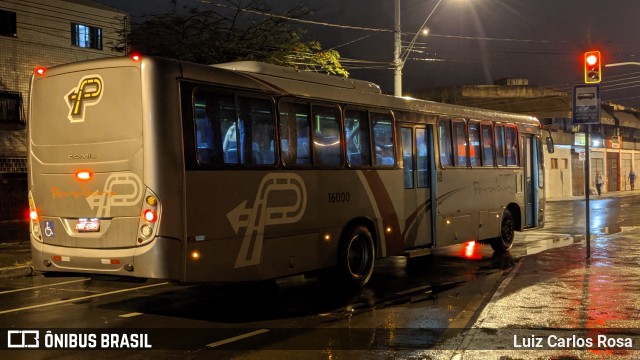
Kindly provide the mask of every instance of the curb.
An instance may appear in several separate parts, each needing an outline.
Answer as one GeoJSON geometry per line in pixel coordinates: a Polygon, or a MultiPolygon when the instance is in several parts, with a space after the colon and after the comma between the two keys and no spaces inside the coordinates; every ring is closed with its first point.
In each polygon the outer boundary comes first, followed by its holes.
{"type": "Polygon", "coordinates": [[[24,277],[30,276],[34,275],[34,270],[31,264],[26,264],[28,265],[23,265],[10,267],[0,268],[0,279],[6,279],[24,277]]]}

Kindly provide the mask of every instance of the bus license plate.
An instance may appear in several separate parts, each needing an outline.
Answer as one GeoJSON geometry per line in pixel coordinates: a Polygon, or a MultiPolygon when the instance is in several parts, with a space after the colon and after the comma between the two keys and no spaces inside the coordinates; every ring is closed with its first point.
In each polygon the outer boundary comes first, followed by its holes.
{"type": "Polygon", "coordinates": [[[98,232],[100,229],[100,223],[99,219],[79,219],[77,224],[76,225],[76,230],[80,232],[98,232]]]}

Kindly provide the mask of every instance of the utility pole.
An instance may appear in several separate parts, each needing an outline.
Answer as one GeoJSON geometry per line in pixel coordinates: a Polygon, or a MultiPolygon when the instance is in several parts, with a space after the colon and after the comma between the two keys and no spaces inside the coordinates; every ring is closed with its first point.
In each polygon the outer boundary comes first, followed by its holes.
{"type": "Polygon", "coordinates": [[[395,0],[395,7],[394,30],[394,59],[393,63],[394,67],[394,96],[402,96],[402,70],[403,64],[401,58],[401,38],[400,15],[400,0],[395,0]]]}

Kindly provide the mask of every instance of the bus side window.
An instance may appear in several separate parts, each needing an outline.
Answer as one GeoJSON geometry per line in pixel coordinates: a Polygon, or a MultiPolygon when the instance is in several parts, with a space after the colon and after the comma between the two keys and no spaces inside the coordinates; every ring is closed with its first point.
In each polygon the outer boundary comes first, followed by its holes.
{"type": "Polygon", "coordinates": [[[413,158],[412,154],[413,150],[413,145],[412,128],[401,128],[402,144],[402,148],[404,168],[404,178],[405,188],[408,189],[414,188],[414,179],[413,158]]]}
{"type": "Polygon", "coordinates": [[[347,160],[351,166],[366,166],[371,164],[371,153],[369,128],[367,111],[359,110],[345,110],[345,137],[347,153],[347,160]]]}
{"type": "Polygon", "coordinates": [[[326,166],[339,166],[341,163],[341,156],[340,113],[337,107],[313,105],[312,108],[314,127],[314,135],[313,142],[315,165],[326,166]]]}
{"type": "Polygon", "coordinates": [[[271,100],[266,98],[260,98],[238,97],[238,124],[239,129],[246,128],[246,131],[240,131],[241,144],[244,146],[241,152],[240,162],[244,164],[253,164],[262,165],[273,164],[275,160],[273,145],[274,138],[273,111],[271,100]]]}
{"type": "Polygon", "coordinates": [[[280,132],[280,142],[283,164],[286,166],[303,166],[311,164],[309,139],[310,139],[309,110],[308,104],[283,101],[279,104],[280,118],[280,122],[279,126],[280,132]]]}
{"type": "Polygon", "coordinates": [[[438,139],[439,151],[440,165],[442,168],[450,166],[453,166],[452,141],[450,122],[449,120],[442,120],[442,119],[438,121],[438,139]]]}
{"type": "Polygon", "coordinates": [[[494,138],[495,140],[496,164],[499,166],[505,166],[506,164],[505,152],[504,143],[504,125],[496,125],[495,128],[494,138]]]}
{"type": "Polygon", "coordinates": [[[456,167],[467,167],[467,148],[468,150],[467,141],[467,136],[466,125],[464,120],[452,120],[452,126],[454,163],[456,167]]]}
{"type": "Polygon", "coordinates": [[[235,146],[236,133],[235,126],[235,105],[233,95],[200,91],[196,90],[194,97],[194,109],[196,133],[197,156],[199,164],[206,165],[215,164],[225,162],[226,156],[226,150],[231,146],[235,146]],[[229,139],[225,136],[228,132],[229,139]],[[234,130],[230,130],[233,125],[234,130]]]}
{"type": "Polygon", "coordinates": [[[476,121],[469,121],[468,129],[469,133],[469,153],[470,165],[473,167],[477,166],[481,166],[481,157],[480,134],[479,123],[476,121]]]}
{"type": "Polygon", "coordinates": [[[480,128],[481,130],[482,152],[483,158],[483,166],[491,167],[494,166],[493,151],[493,140],[492,127],[491,123],[482,123],[480,128]]]}
{"type": "Polygon", "coordinates": [[[505,129],[505,134],[506,156],[506,166],[519,166],[519,154],[517,132],[516,128],[513,126],[507,126],[505,129]]]}
{"type": "Polygon", "coordinates": [[[422,188],[429,187],[429,159],[428,155],[429,153],[427,145],[427,131],[423,128],[417,128],[415,133],[416,139],[417,167],[417,187],[422,188]]]}
{"type": "Polygon", "coordinates": [[[375,158],[375,164],[381,166],[395,166],[395,154],[393,138],[392,118],[390,113],[370,113],[370,120],[372,125],[373,135],[373,139],[376,157],[375,158]]]}
{"type": "Polygon", "coordinates": [[[213,137],[213,132],[212,125],[209,118],[207,117],[206,112],[202,103],[196,103],[194,107],[195,127],[196,133],[197,159],[200,164],[206,165],[211,163],[215,158],[215,145],[213,137]]]}

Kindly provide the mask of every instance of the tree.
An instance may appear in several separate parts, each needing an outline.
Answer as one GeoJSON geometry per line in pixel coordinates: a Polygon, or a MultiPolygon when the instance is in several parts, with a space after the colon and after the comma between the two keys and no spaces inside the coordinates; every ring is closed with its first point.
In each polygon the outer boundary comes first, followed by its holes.
{"type": "Polygon", "coordinates": [[[261,0],[221,0],[216,4],[209,4],[208,8],[184,7],[178,11],[176,0],[172,0],[173,10],[163,14],[145,16],[144,20],[128,31],[124,29],[120,31],[119,40],[111,45],[111,50],[128,52],[137,51],[147,55],[168,57],[198,63],[211,64],[243,60],[255,60],[307,70],[324,72],[348,77],[348,73],[340,64],[340,54],[334,50],[322,50],[320,43],[316,41],[302,42],[303,31],[290,26],[290,19],[301,18],[309,13],[304,8],[297,6],[278,16],[269,16],[273,11],[261,0]]]}

